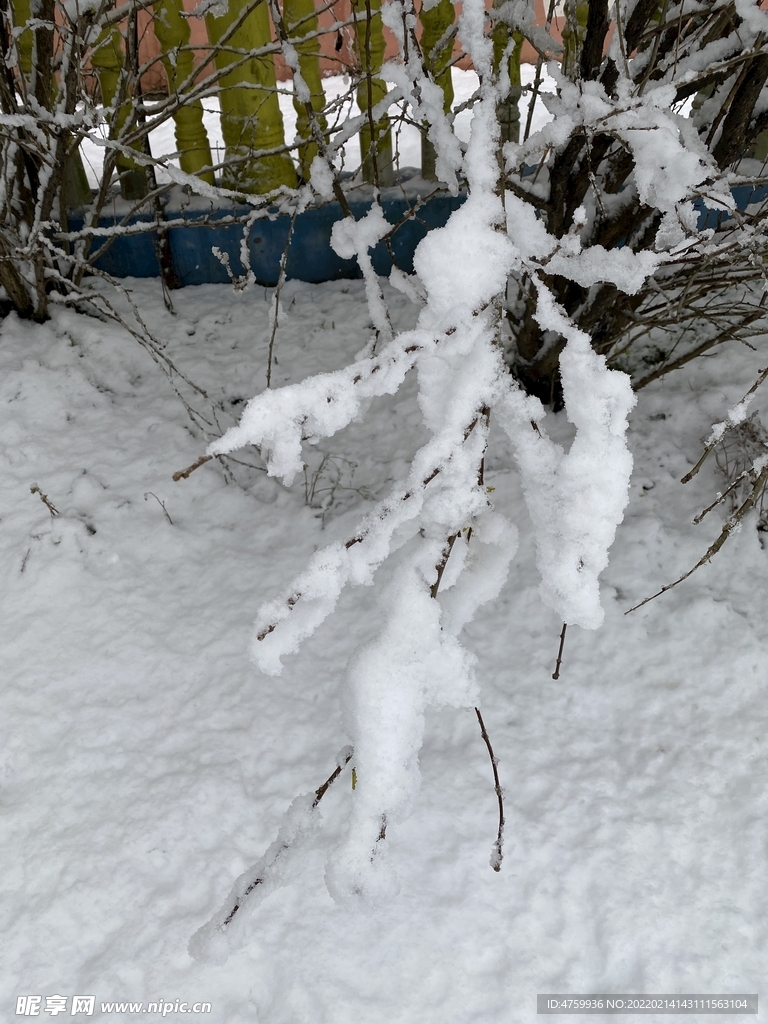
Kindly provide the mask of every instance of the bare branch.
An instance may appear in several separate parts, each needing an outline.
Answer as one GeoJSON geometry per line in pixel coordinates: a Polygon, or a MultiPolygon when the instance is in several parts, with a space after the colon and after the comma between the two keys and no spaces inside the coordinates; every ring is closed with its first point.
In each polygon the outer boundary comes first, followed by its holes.
{"type": "MultiPolygon", "coordinates": [[[[264,884],[269,878],[276,864],[292,848],[290,843],[282,843],[276,849],[270,848],[271,854],[267,855],[259,865],[259,869],[256,875],[234,899],[219,926],[219,930],[223,932],[231,923],[235,916],[245,905],[248,899],[257,887],[264,884]]],[[[341,764],[338,764],[326,781],[317,789],[310,809],[310,813],[314,812],[329,788],[336,780],[353,756],[352,748],[347,748],[341,764]]]]}
{"type": "Polygon", "coordinates": [[[172,477],[173,481],[177,482],[182,479],[187,479],[194,471],[214,458],[212,455],[203,455],[194,463],[185,469],[175,472],[172,477]]]}
{"type": "Polygon", "coordinates": [[[559,679],[560,669],[562,661],[562,657],[567,626],[567,623],[563,623],[562,631],[561,631],[558,651],[555,669],[552,675],[552,679],[555,680],[559,679]]]}
{"type": "Polygon", "coordinates": [[[505,821],[503,799],[503,790],[501,786],[498,771],[498,764],[479,708],[475,707],[476,716],[480,725],[482,737],[488,750],[493,772],[495,790],[498,802],[499,814],[499,820],[497,836],[490,859],[490,864],[494,871],[499,872],[503,858],[503,846],[505,821]]]}
{"type": "Polygon", "coordinates": [[[761,491],[768,480],[768,465],[766,465],[757,477],[751,492],[747,498],[740,507],[726,522],[719,536],[707,550],[700,560],[689,570],[672,583],[668,584],[660,589],[657,593],[645,599],[624,613],[626,615],[636,610],[665,593],[687,579],[699,568],[710,561],[713,556],[721,549],[732,533],[736,531],[744,517],[754,506],[761,491]]]}

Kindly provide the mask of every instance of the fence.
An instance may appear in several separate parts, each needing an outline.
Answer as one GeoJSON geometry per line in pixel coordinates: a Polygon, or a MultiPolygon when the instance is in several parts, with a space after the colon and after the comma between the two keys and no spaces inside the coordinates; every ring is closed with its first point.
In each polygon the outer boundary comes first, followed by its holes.
{"type": "MultiPolygon", "coordinates": [[[[101,0],[12,0],[0,4],[0,223],[0,282],[12,306],[26,315],[45,315],[48,292],[55,286],[67,293],[95,266],[110,270],[109,256],[122,247],[122,262],[113,272],[145,272],[141,245],[169,286],[191,281],[210,256],[212,240],[223,252],[217,273],[245,274],[257,240],[267,252],[281,233],[327,250],[334,217],[352,213],[352,191],[361,182],[380,190],[397,182],[392,127],[406,122],[421,133],[420,193],[399,207],[390,200],[393,228],[412,239],[399,255],[400,266],[409,270],[408,248],[419,238],[408,225],[417,215],[423,229],[440,221],[458,201],[460,159],[438,163],[433,143],[437,124],[456,152],[451,67],[464,62],[458,30],[459,5],[446,0],[415,10],[409,0],[381,7],[381,0],[203,0],[189,11],[180,0],[131,0],[117,7],[101,0]],[[203,224],[209,232],[229,231],[221,244],[209,233],[202,252],[187,259],[188,274],[179,274],[183,230],[203,224]],[[173,121],[178,168],[170,157],[152,155],[149,141],[151,132],[173,121]],[[220,111],[223,153],[217,154],[206,131],[203,104],[216,98],[220,111]],[[82,147],[87,142],[104,152],[103,169],[92,191],[83,166],[82,147]],[[292,92],[297,135],[287,138],[278,91],[292,92]],[[359,170],[350,178],[341,173],[341,153],[352,143],[359,144],[359,170]],[[326,73],[342,70],[349,80],[345,95],[326,95],[326,73]],[[389,91],[381,70],[399,32],[398,56],[389,91]],[[237,242],[229,226],[260,221],[259,230],[237,242]],[[337,212],[320,218],[310,207],[335,200],[337,212]],[[289,215],[279,230],[266,227],[276,211],[289,215]],[[312,217],[325,225],[319,234],[303,229],[312,217]],[[169,205],[169,183],[178,186],[169,205]]],[[[503,142],[519,138],[520,61],[535,54],[538,64],[561,52],[565,74],[592,75],[610,38],[607,3],[594,5],[605,21],[595,20],[588,56],[581,51],[592,6],[587,0],[572,3],[559,52],[554,1],[548,8],[486,0],[486,34],[492,42],[494,71],[507,81],[497,109],[503,142]],[[535,27],[545,20],[549,33],[535,27]]],[[[658,32],[660,11],[651,0],[640,8],[648,29],[629,47],[650,45],[658,32]]],[[[723,135],[717,159],[735,156],[749,130],[723,135]]],[[[264,279],[291,265],[286,250],[264,279]]],[[[614,179],[623,183],[632,166],[624,161],[614,179]]],[[[710,29],[716,34],[730,29],[724,15],[710,29]]],[[[337,277],[350,268],[336,265],[319,273],[337,277]]],[[[573,195],[581,189],[581,178],[573,178],[573,195]]],[[[397,247],[385,239],[389,259],[397,247]]],[[[611,154],[609,135],[600,145],[611,154]]]]}
{"type": "MultiPolygon", "coordinates": [[[[384,26],[380,0],[202,0],[191,8],[191,0],[135,0],[123,4],[53,0],[9,0],[0,10],[0,47],[5,68],[0,73],[1,198],[5,233],[0,243],[0,281],[16,309],[46,311],[45,293],[56,274],[78,284],[94,266],[117,273],[147,273],[147,243],[169,287],[185,282],[172,265],[182,237],[176,229],[191,223],[221,230],[221,221],[241,222],[291,200],[295,217],[297,189],[315,175],[346,215],[350,210],[339,154],[357,136],[360,166],[353,180],[385,189],[396,181],[393,121],[411,121],[421,130],[421,178],[440,192],[435,151],[429,137],[429,103],[416,121],[406,103],[392,109],[397,100],[381,76],[382,65],[396,49],[393,32],[402,31],[430,89],[433,115],[442,116],[452,108],[451,66],[467,64],[457,34],[459,6],[448,0],[410,12],[408,24],[384,26]],[[180,214],[167,205],[168,180],[158,181],[158,167],[188,195],[206,196],[208,207],[203,216],[188,201],[180,214]],[[174,160],[152,155],[150,132],[173,120],[176,151],[174,160]],[[224,154],[213,149],[204,122],[204,101],[218,102],[224,154]],[[81,158],[84,143],[101,148],[104,166],[92,190],[81,158]],[[296,138],[287,138],[277,92],[291,89],[296,117],[296,138]],[[349,79],[345,97],[326,97],[324,82],[332,72],[341,72],[349,79]],[[130,239],[149,230],[152,238],[129,243],[130,239]],[[31,266],[17,270],[29,251],[31,266]],[[19,307],[25,291],[34,295],[19,307]]],[[[507,67],[512,85],[503,124],[507,139],[516,137],[521,58],[536,56],[493,6],[488,10],[496,63],[507,67]]],[[[246,271],[231,231],[222,241],[227,273],[246,271]]],[[[193,255],[190,282],[210,254],[211,236],[205,238],[205,256],[193,255]]],[[[421,217],[422,227],[448,216],[450,204],[421,217]]],[[[412,238],[401,255],[405,269],[420,231],[401,234],[412,238]]],[[[332,217],[320,240],[327,250],[332,217]]],[[[337,276],[350,270],[327,268],[319,273],[337,276]]]]}
{"type": "MultiPolygon", "coordinates": [[[[148,153],[146,99],[166,95],[165,110],[154,108],[153,117],[173,116],[181,169],[210,185],[217,179],[227,188],[259,196],[307,179],[319,143],[312,134],[330,138],[323,79],[334,72],[349,75],[355,84],[359,108],[368,115],[359,132],[363,178],[381,184],[392,183],[391,133],[387,115],[371,120],[370,111],[386,97],[386,86],[379,75],[383,63],[397,48],[391,31],[382,25],[380,0],[338,0],[315,7],[314,0],[260,0],[220,2],[183,0],[133,0],[114,9],[103,4],[95,12],[53,0],[42,0],[42,9],[33,19],[29,0],[15,0],[4,12],[1,41],[6,65],[15,69],[6,83],[7,100],[19,93],[23,105],[32,94],[54,108],[58,89],[72,90],[72,82],[62,83],[63,66],[82,78],[82,91],[102,100],[124,197],[136,200],[152,188],[145,171],[148,153]],[[203,123],[201,101],[215,91],[219,97],[225,160],[215,163],[203,123]],[[293,78],[298,141],[286,141],[277,97],[278,83],[293,78]],[[58,63],[57,74],[41,74],[40,61],[58,63]],[[50,102],[39,82],[50,78],[50,102]]],[[[437,5],[419,12],[418,37],[427,67],[442,91],[446,110],[452,103],[450,65],[467,66],[457,38],[456,9],[450,0],[439,0],[437,5]]],[[[68,172],[68,205],[88,198],[77,156],[72,152],[68,172]]],[[[533,49],[518,38],[507,57],[514,82],[519,83],[519,61],[536,58],[533,49]]],[[[434,180],[434,154],[425,142],[422,169],[426,178],[434,180]]],[[[509,33],[501,20],[495,27],[499,60],[509,33]]]]}

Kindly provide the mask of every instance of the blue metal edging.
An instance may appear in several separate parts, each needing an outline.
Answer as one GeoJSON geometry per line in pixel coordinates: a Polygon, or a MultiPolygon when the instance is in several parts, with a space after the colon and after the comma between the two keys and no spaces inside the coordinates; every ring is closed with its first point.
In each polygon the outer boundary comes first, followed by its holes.
{"type": "MultiPolygon", "coordinates": [[[[738,210],[743,212],[751,205],[765,201],[768,196],[768,185],[735,185],[731,190],[738,210]]],[[[698,225],[699,229],[711,228],[717,230],[724,226],[725,222],[733,218],[729,211],[711,209],[705,206],[703,200],[699,199],[694,202],[694,207],[699,214],[698,225]]]]}
{"type": "MultiPolygon", "coordinates": [[[[227,255],[234,276],[246,274],[240,258],[244,223],[231,223],[233,217],[246,218],[252,208],[244,205],[189,212],[179,202],[179,196],[173,193],[164,213],[174,270],[183,286],[229,282],[227,270],[213,252],[214,246],[227,255]]],[[[341,259],[330,245],[332,226],[344,217],[338,202],[318,207],[311,207],[296,216],[286,264],[286,278],[314,283],[362,276],[356,260],[341,259]]],[[[412,273],[415,249],[430,229],[444,226],[466,197],[465,191],[456,196],[440,195],[430,198],[399,226],[387,244],[379,243],[371,253],[376,273],[387,277],[394,263],[405,273],[412,273]]],[[[113,238],[103,254],[96,259],[95,267],[117,278],[130,277],[149,278],[158,276],[155,230],[135,234],[121,234],[113,238]]],[[[251,267],[257,283],[273,287],[278,281],[280,262],[287,243],[292,217],[288,214],[274,214],[254,221],[247,238],[251,267]]],[[[381,203],[385,217],[393,226],[404,219],[420,197],[410,181],[405,189],[390,189],[382,195],[381,203]]],[[[768,197],[768,186],[735,186],[732,191],[739,211],[768,197]]],[[[709,209],[700,199],[694,205],[699,214],[698,228],[720,228],[731,216],[728,212],[709,209]]],[[[366,198],[347,198],[356,221],[363,217],[373,205],[370,193],[366,198]]],[[[123,215],[116,210],[102,213],[98,226],[105,229],[122,223],[123,215]]],[[[83,223],[82,215],[71,214],[69,220],[70,230],[81,230],[83,223]]],[[[152,221],[148,214],[128,220],[128,225],[152,221]]],[[[107,243],[97,238],[93,243],[96,252],[107,243]]]]}
{"type": "MultiPolygon", "coordinates": [[[[214,246],[228,256],[232,273],[237,276],[245,274],[240,255],[244,227],[242,223],[230,223],[233,216],[246,218],[251,208],[242,205],[191,214],[180,209],[173,198],[166,209],[165,218],[174,270],[183,286],[207,283],[226,283],[229,279],[227,271],[213,251],[214,246]],[[174,227],[174,222],[184,218],[184,223],[174,227]],[[201,224],[189,223],[197,217],[201,224]]],[[[286,277],[314,283],[361,277],[356,259],[341,259],[330,245],[332,226],[344,216],[337,202],[320,207],[312,207],[296,216],[286,264],[286,277]]],[[[461,192],[457,197],[442,194],[429,199],[398,227],[389,240],[392,256],[385,243],[379,243],[372,252],[373,267],[379,275],[388,275],[394,262],[405,273],[413,272],[413,257],[417,246],[430,229],[444,226],[467,196],[461,192]]],[[[113,238],[103,254],[95,260],[96,268],[118,278],[131,276],[145,278],[158,276],[155,230],[138,234],[122,234],[113,238]]],[[[290,213],[260,218],[250,228],[248,242],[251,268],[257,283],[273,287],[278,281],[280,261],[288,239],[292,218],[290,213]]],[[[393,189],[383,195],[381,203],[385,217],[393,226],[402,220],[414,206],[419,196],[393,189]]],[[[349,198],[349,206],[356,220],[362,218],[372,206],[372,197],[361,199],[349,198]]],[[[105,229],[122,223],[124,217],[118,212],[103,211],[98,226],[105,229]]],[[[80,230],[83,225],[82,215],[71,214],[69,220],[69,230],[80,230]]],[[[145,214],[127,221],[128,226],[153,220],[145,214]]],[[[95,253],[107,244],[98,237],[93,243],[95,253]]]]}

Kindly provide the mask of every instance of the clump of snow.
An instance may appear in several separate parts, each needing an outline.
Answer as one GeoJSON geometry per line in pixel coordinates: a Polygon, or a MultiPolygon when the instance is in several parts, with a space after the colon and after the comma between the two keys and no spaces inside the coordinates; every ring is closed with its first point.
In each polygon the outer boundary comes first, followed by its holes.
{"type": "Polygon", "coordinates": [[[385,340],[389,340],[392,332],[386,307],[384,303],[378,278],[374,270],[369,251],[390,231],[392,227],[386,219],[379,202],[376,201],[366,215],[356,222],[351,216],[337,222],[333,226],[331,237],[331,244],[335,252],[344,259],[356,258],[366,283],[366,293],[369,309],[373,323],[380,336],[385,340]]]}
{"type": "Polygon", "coordinates": [[[439,600],[443,610],[442,617],[443,629],[457,637],[464,626],[474,619],[480,607],[494,600],[499,594],[506,581],[511,563],[517,553],[519,537],[517,528],[500,513],[490,509],[473,519],[471,543],[465,530],[458,541],[459,550],[450,559],[456,558],[455,580],[449,572],[443,578],[439,600]]]}
{"type": "Polygon", "coordinates": [[[334,198],[334,172],[325,159],[318,155],[314,157],[311,166],[311,175],[310,180],[312,188],[323,198],[330,201],[334,198]]]}
{"type": "Polygon", "coordinates": [[[735,6],[739,16],[748,28],[755,38],[761,36],[768,30],[768,13],[757,4],[751,3],[747,0],[735,0],[735,6]]]}
{"type": "Polygon", "coordinates": [[[732,408],[728,412],[726,420],[715,423],[712,427],[710,433],[705,442],[706,447],[710,448],[720,441],[728,430],[744,422],[747,418],[748,411],[754,399],[754,389],[750,389],[750,392],[738,403],[732,408]]]}
{"type": "Polygon", "coordinates": [[[542,578],[540,593],[545,603],[556,611],[562,621],[591,629],[601,626],[605,615],[600,601],[599,576],[608,564],[608,553],[629,498],[629,485],[633,461],[626,443],[627,416],[637,401],[626,374],[606,368],[605,359],[593,351],[588,337],[568,323],[547,292],[539,291],[537,318],[543,327],[565,335],[568,340],[559,362],[567,417],[576,427],[576,435],[568,452],[549,438],[543,425],[545,411],[539,400],[516,390],[510,391],[502,413],[502,423],[512,442],[520,470],[524,493],[536,536],[537,562],[542,578]]]}
{"type": "Polygon", "coordinates": [[[384,235],[390,230],[391,226],[384,216],[381,206],[376,202],[365,216],[357,221],[349,217],[335,223],[332,230],[331,244],[335,252],[344,259],[351,259],[362,253],[366,253],[377,244],[384,235]]]}
{"type": "Polygon", "coordinates": [[[752,396],[750,395],[728,411],[728,420],[730,424],[735,425],[742,423],[746,419],[748,410],[752,396]]]}
{"type": "Polygon", "coordinates": [[[358,416],[365,401],[370,398],[395,393],[414,362],[415,353],[433,341],[424,331],[404,332],[375,356],[371,356],[333,373],[319,374],[305,382],[275,390],[266,390],[248,403],[238,424],[208,446],[208,454],[226,454],[248,445],[258,446],[270,474],[282,478],[287,485],[303,470],[302,441],[316,442],[321,438],[332,436],[358,416]]]}
{"type": "Polygon", "coordinates": [[[187,951],[195,960],[220,966],[224,964],[232,951],[239,949],[245,941],[250,916],[260,903],[289,880],[291,861],[307,847],[319,829],[320,821],[314,794],[308,793],[296,798],[285,813],[277,837],[257,863],[238,877],[220,911],[191,937],[187,951]]]}
{"type": "Polygon", "coordinates": [[[574,252],[562,251],[553,254],[546,264],[547,272],[560,275],[588,287],[598,282],[611,282],[622,291],[631,295],[637,294],[647,279],[659,267],[664,257],[660,254],[645,249],[635,253],[628,247],[609,250],[596,244],[583,251],[580,244],[574,252]]]}
{"type": "Polygon", "coordinates": [[[470,196],[444,227],[431,232],[418,247],[414,260],[415,269],[427,292],[430,309],[425,319],[430,323],[449,323],[457,318],[459,309],[466,308],[471,312],[485,304],[505,286],[508,274],[514,262],[514,249],[505,233],[495,229],[502,212],[501,203],[493,196],[475,200],[470,196]],[[455,255],[461,252],[461,260],[455,255]]]}
{"type": "Polygon", "coordinates": [[[418,562],[401,567],[379,601],[379,615],[384,625],[379,635],[355,654],[349,663],[345,712],[348,732],[355,737],[355,760],[357,783],[345,837],[329,859],[326,878],[330,893],[337,901],[362,901],[374,907],[398,893],[396,874],[382,853],[386,850],[386,830],[403,822],[411,813],[419,787],[418,755],[423,742],[425,706],[470,706],[478,700],[474,671],[475,659],[440,625],[441,606],[429,594],[434,563],[441,555],[439,543],[423,545],[418,562]]]}

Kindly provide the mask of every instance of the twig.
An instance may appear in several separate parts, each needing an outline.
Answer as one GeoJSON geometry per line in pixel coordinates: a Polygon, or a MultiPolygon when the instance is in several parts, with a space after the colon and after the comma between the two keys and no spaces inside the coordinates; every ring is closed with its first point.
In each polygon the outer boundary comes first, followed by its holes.
{"type": "Polygon", "coordinates": [[[350,750],[345,755],[343,764],[337,766],[326,781],[316,790],[315,797],[312,806],[313,811],[316,808],[328,789],[335,781],[338,777],[343,769],[351,759],[354,751],[350,750]]]}
{"type": "Polygon", "coordinates": [[[213,456],[209,455],[203,455],[194,463],[184,470],[178,471],[173,474],[172,478],[175,483],[182,479],[186,479],[197,469],[206,463],[212,460],[213,456]]]}
{"type": "MultiPolygon", "coordinates": [[[[290,844],[284,843],[275,854],[272,859],[259,874],[236,899],[233,905],[219,926],[222,931],[229,925],[252,891],[268,879],[269,868],[273,867],[278,858],[286,851],[290,849],[290,844]]],[[[329,788],[338,777],[353,755],[351,748],[347,748],[342,765],[338,764],[326,781],[317,789],[311,807],[311,811],[315,810],[329,788]]]]}
{"type": "MultiPolygon", "coordinates": [[[[503,858],[503,835],[505,822],[503,802],[503,792],[498,774],[497,763],[492,747],[480,710],[475,706],[475,711],[480,725],[482,737],[487,747],[492,766],[496,793],[499,806],[499,823],[496,841],[490,859],[490,864],[494,871],[499,872],[503,858]]],[[[436,578],[430,590],[431,598],[436,599],[445,568],[459,534],[458,532],[447,538],[442,557],[436,568],[436,578]]],[[[484,486],[484,458],[481,458],[478,473],[478,485],[484,486]]],[[[479,414],[485,420],[486,430],[489,424],[490,410],[485,406],[479,414]]],[[[465,441],[477,423],[477,416],[465,434],[465,441]]],[[[382,831],[378,839],[384,839],[387,824],[383,818],[382,831]]],[[[466,541],[471,540],[471,526],[466,541]]]]}
{"type": "Polygon", "coordinates": [[[694,525],[698,525],[708,513],[714,509],[718,505],[722,503],[726,498],[742,481],[753,473],[753,470],[750,468],[745,470],[728,486],[724,492],[718,494],[718,497],[707,507],[694,517],[692,521],[694,525]]]}
{"type": "MultiPolygon", "coordinates": [[[[655,380],[675,370],[680,368],[710,349],[733,337],[734,329],[732,325],[714,337],[700,344],[669,363],[665,363],[632,385],[635,392],[639,391],[655,380]]],[[[737,325],[740,330],[747,327],[760,317],[764,315],[764,311],[760,309],[744,316],[742,322],[737,325]]]]}
{"type": "Polygon", "coordinates": [[[726,522],[721,533],[698,562],[689,570],[672,583],[666,585],[654,595],[646,598],[638,604],[629,609],[623,614],[627,615],[663,594],[688,578],[699,568],[710,560],[722,547],[728,538],[735,530],[748,511],[755,505],[759,494],[768,479],[768,465],[766,465],[757,477],[752,490],[741,506],[726,522]]]}
{"type": "Polygon", "coordinates": [[[431,598],[436,598],[443,575],[446,566],[454,545],[459,535],[458,532],[448,538],[443,553],[441,560],[435,568],[437,574],[435,580],[430,589],[431,598]]]}
{"type": "MultiPolygon", "coordinates": [[[[376,518],[363,529],[359,530],[353,537],[346,541],[344,547],[348,549],[367,540],[374,526],[387,518],[398,509],[401,503],[411,500],[414,495],[412,491],[406,490],[392,495],[387,499],[379,504],[376,510],[376,518]]],[[[256,636],[257,641],[261,642],[276,629],[281,620],[276,619],[259,631],[256,636]]],[[[284,603],[290,612],[302,598],[301,591],[293,591],[284,603]]],[[[437,466],[421,481],[421,487],[426,488],[429,484],[440,472],[442,467],[437,466]]]]}
{"type": "Polygon", "coordinates": [[[279,308],[281,292],[285,283],[288,253],[299,208],[297,204],[292,215],[286,240],[279,266],[279,275],[274,297],[274,302],[272,327],[268,350],[267,383],[267,388],[271,388],[272,367],[274,352],[274,345],[279,324],[279,308]]]}
{"type": "Polygon", "coordinates": [[[206,392],[175,365],[173,361],[166,355],[161,344],[151,333],[129,291],[107,273],[94,269],[93,273],[112,284],[116,284],[129,304],[139,329],[134,328],[119,312],[105,295],[97,293],[77,293],[67,301],[79,304],[87,303],[100,315],[106,315],[109,319],[123,327],[147,352],[160,369],[196,427],[205,433],[207,427],[218,426],[215,409],[206,392]],[[192,407],[176,382],[177,378],[208,402],[210,406],[213,423],[192,407]]]}
{"type": "MultiPolygon", "coordinates": [[[[400,507],[402,503],[413,499],[416,489],[417,488],[396,491],[379,504],[367,518],[367,525],[346,541],[344,547],[348,549],[367,540],[375,526],[379,525],[400,507]]],[[[418,483],[419,490],[427,487],[440,473],[444,467],[438,464],[418,483]]],[[[262,629],[256,636],[256,640],[261,642],[276,629],[281,619],[276,619],[262,629]]],[[[301,591],[294,591],[286,600],[285,604],[290,612],[302,597],[301,591]]],[[[479,421],[476,416],[464,430],[463,441],[467,440],[479,421]]],[[[375,363],[372,374],[380,364],[375,363]]],[[[358,377],[353,380],[354,384],[362,378],[358,377]]],[[[485,410],[481,410],[481,415],[485,417],[485,410]]],[[[453,333],[453,328],[445,333],[453,333]]],[[[436,596],[436,590],[432,596],[436,596]]]]}
{"type": "Polygon", "coordinates": [[[567,623],[563,623],[562,630],[560,636],[559,648],[556,663],[555,670],[552,675],[552,679],[555,680],[559,679],[560,667],[562,662],[562,658],[565,636],[567,627],[567,623]]]}
{"type": "Polygon", "coordinates": [[[491,866],[495,872],[500,872],[503,855],[503,837],[505,822],[503,800],[503,790],[501,786],[498,773],[497,762],[480,710],[475,706],[477,718],[480,725],[482,737],[487,747],[492,767],[495,787],[499,808],[499,822],[497,838],[490,859],[491,866]]]}
{"type": "MultiPolygon", "coordinates": [[[[722,439],[725,433],[741,424],[737,422],[726,422],[724,432],[717,437],[713,437],[706,444],[704,451],[696,465],[681,479],[681,483],[687,483],[697,474],[706,459],[710,453],[722,439]]],[[[768,367],[758,371],[758,376],[756,380],[738,404],[743,405],[758,389],[768,378],[768,367]]]]}
{"type": "Polygon", "coordinates": [[[38,494],[41,500],[48,510],[52,518],[58,516],[60,513],[48,496],[42,492],[37,483],[33,483],[30,488],[30,492],[33,494],[38,494]]]}
{"type": "Polygon", "coordinates": [[[171,525],[174,525],[171,517],[167,510],[165,503],[153,492],[144,492],[144,499],[146,502],[149,496],[154,497],[161,507],[166,518],[171,525]]]}
{"type": "MultiPolygon", "coordinates": [[[[540,53],[536,62],[536,74],[534,77],[534,85],[530,92],[530,98],[528,101],[528,112],[525,121],[525,130],[522,137],[523,142],[527,142],[530,131],[531,124],[534,123],[534,109],[536,105],[542,85],[542,69],[544,66],[544,55],[540,53]]],[[[550,0],[549,9],[547,12],[547,22],[546,27],[548,33],[552,24],[552,20],[555,15],[555,0],[550,0]]]]}

